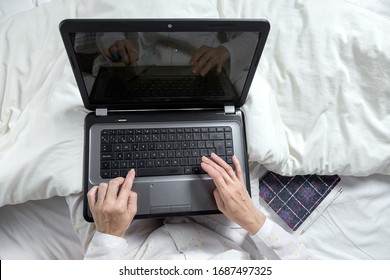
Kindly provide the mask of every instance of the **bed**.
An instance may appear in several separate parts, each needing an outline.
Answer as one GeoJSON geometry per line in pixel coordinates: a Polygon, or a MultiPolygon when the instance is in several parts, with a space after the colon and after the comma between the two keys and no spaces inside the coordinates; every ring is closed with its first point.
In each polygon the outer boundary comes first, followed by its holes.
{"type": "Polygon", "coordinates": [[[242,1],[185,1],[142,1],[136,8],[125,1],[119,5],[107,0],[91,1],[62,0],[42,1],[17,0],[0,3],[0,39],[0,62],[0,259],[79,259],[83,257],[83,249],[76,230],[72,226],[66,197],[81,192],[82,172],[83,121],[86,114],[63,47],[58,29],[59,22],[66,18],[194,17],[199,18],[267,18],[271,24],[271,32],[247,101],[243,109],[245,113],[253,200],[270,218],[284,225],[259,198],[258,179],[268,169],[283,175],[308,174],[337,174],[341,176],[340,186],[344,191],[301,236],[306,245],[315,257],[323,259],[390,259],[390,43],[386,38],[390,25],[390,5],[384,1],[242,1]]]}

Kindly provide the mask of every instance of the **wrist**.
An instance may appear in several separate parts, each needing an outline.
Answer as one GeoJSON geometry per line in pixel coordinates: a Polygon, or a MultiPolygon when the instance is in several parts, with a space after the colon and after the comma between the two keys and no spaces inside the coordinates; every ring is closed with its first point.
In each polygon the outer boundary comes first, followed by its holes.
{"type": "Polygon", "coordinates": [[[97,228],[97,232],[98,231],[101,233],[114,236],[122,238],[124,237],[125,231],[117,229],[101,229],[97,228]]]}
{"type": "Polygon", "coordinates": [[[265,215],[261,212],[257,212],[254,217],[252,221],[246,229],[250,235],[254,235],[261,229],[264,224],[266,219],[265,215]]]}

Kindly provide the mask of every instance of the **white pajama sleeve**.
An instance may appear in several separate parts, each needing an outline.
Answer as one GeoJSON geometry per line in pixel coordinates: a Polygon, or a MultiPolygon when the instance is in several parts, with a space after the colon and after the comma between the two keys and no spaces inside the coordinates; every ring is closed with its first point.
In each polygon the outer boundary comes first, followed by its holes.
{"type": "Polygon", "coordinates": [[[89,260],[95,259],[114,260],[124,259],[125,254],[127,247],[127,242],[125,239],[112,235],[106,234],[96,231],[90,243],[84,259],[89,260]]]}
{"type": "Polygon", "coordinates": [[[259,231],[254,235],[250,235],[252,239],[255,243],[258,248],[264,247],[263,244],[264,244],[270,249],[281,259],[291,260],[296,259],[312,259],[312,257],[302,242],[298,237],[294,236],[287,232],[282,228],[278,225],[269,219],[266,219],[265,223],[259,231]]]}

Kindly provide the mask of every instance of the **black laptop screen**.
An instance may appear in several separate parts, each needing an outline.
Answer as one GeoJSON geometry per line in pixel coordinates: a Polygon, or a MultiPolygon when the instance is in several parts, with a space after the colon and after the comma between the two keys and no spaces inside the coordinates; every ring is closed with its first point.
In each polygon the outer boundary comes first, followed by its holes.
{"type": "Polygon", "coordinates": [[[105,32],[77,32],[70,34],[79,70],[82,74],[83,82],[91,104],[99,105],[136,104],[200,104],[209,102],[222,103],[235,103],[239,100],[245,85],[259,39],[260,34],[255,32],[105,32]]]}

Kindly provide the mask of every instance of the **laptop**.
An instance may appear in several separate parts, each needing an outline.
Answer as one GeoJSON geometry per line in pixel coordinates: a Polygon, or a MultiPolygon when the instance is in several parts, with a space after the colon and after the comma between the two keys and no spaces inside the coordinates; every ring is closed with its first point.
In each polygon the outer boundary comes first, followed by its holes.
{"type": "Polygon", "coordinates": [[[85,107],[91,111],[85,119],[84,164],[83,180],[84,202],[84,218],[90,222],[94,221],[88,206],[87,193],[91,187],[119,176],[125,176],[132,167],[136,170],[136,176],[132,190],[138,193],[138,210],[135,218],[152,218],[172,216],[214,214],[219,213],[213,196],[214,184],[210,177],[200,167],[201,157],[216,153],[232,166],[232,156],[236,155],[245,174],[244,178],[249,194],[250,189],[244,115],[240,108],[244,104],[270,29],[269,23],[265,20],[153,19],[67,19],[60,23],[61,36],[85,107]]]}

